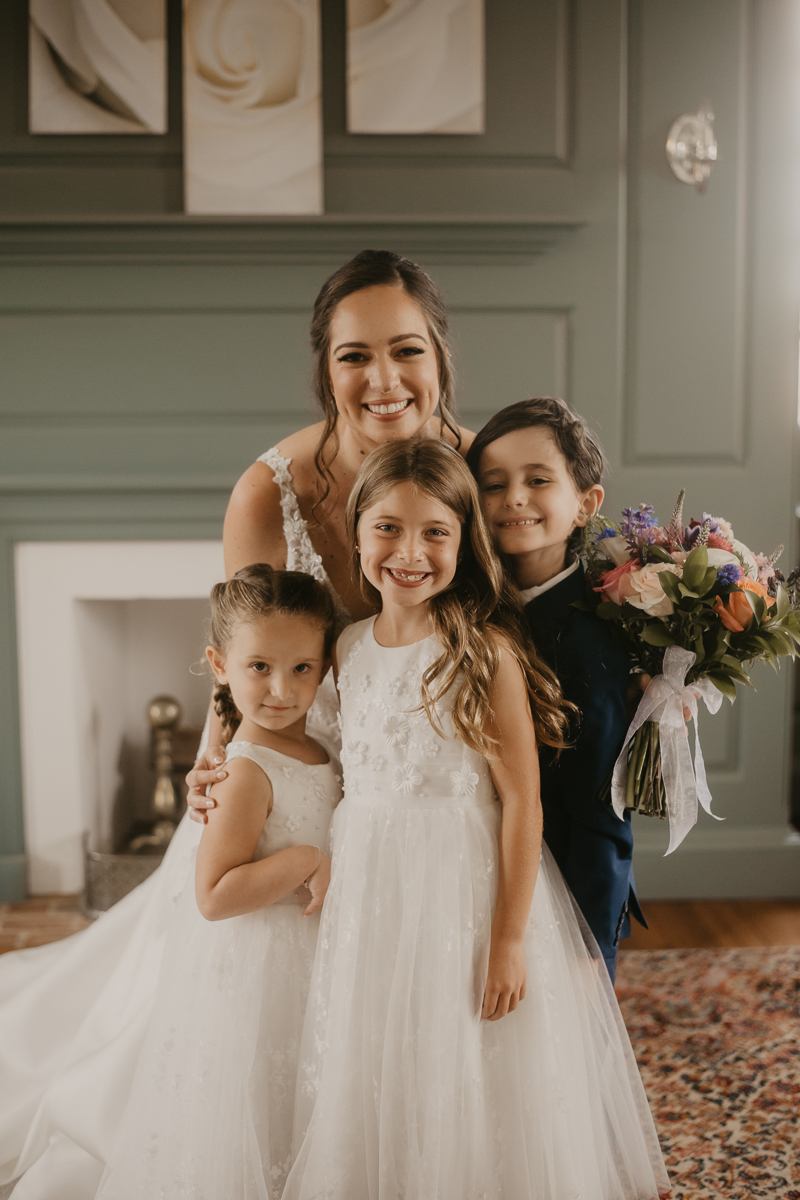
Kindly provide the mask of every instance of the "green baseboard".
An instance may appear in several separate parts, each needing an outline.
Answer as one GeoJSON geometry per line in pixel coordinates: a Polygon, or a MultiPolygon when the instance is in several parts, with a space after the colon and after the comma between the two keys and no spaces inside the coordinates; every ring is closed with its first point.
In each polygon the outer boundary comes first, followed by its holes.
{"type": "Polygon", "coordinates": [[[641,900],[748,899],[800,898],[800,835],[784,828],[746,827],[723,832],[692,830],[682,845],[669,857],[663,856],[667,844],[656,844],[655,840],[641,839],[635,849],[634,864],[637,892],[641,900]]]}
{"type": "Polygon", "coordinates": [[[16,855],[0,856],[0,902],[18,901],[27,897],[26,867],[25,855],[16,855]]]}

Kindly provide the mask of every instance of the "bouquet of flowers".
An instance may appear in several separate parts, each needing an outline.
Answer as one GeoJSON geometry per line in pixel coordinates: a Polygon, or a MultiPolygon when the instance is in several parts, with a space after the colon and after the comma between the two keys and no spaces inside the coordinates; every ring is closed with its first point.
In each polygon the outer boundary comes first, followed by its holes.
{"type": "Polygon", "coordinates": [[[584,548],[592,598],[585,606],[613,625],[636,666],[653,677],[643,696],[606,790],[619,817],[626,808],[670,820],[670,854],[696,821],[698,800],[709,813],[711,803],[699,741],[696,735],[693,773],[684,711],[695,721],[700,698],[712,713],[718,711],[724,695],[734,702],[738,685],[754,687],[748,671],[754,662],[766,660],[776,667],[781,656],[795,656],[800,639],[800,569],[785,579],[775,565],[783,546],[768,556],[754,554],[736,538],[728,521],[704,513],[702,519],[682,523],[685,491],[681,491],[669,524],[661,527],[650,504],[624,510],[619,525],[596,515],[585,530],[584,548]]]}

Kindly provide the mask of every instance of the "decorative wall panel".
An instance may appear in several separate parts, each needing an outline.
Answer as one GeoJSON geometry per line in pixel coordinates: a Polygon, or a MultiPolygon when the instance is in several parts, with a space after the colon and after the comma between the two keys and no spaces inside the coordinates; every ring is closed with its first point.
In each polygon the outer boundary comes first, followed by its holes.
{"type": "Polygon", "coordinates": [[[477,430],[498,408],[537,395],[567,396],[569,389],[567,376],[569,320],[568,312],[527,308],[493,308],[451,311],[453,349],[458,386],[459,407],[464,426],[477,430]]]}
{"type": "Polygon", "coordinates": [[[318,0],[188,0],[184,4],[184,132],[185,208],[190,213],[241,214],[317,213],[322,211],[322,142],[318,0]]]}
{"type": "Polygon", "coordinates": [[[347,0],[348,41],[347,45],[348,131],[352,133],[387,134],[479,134],[484,132],[484,0],[347,0]]]}
{"type": "Polygon", "coordinates": [[[30,0],[29,63],[29,120],[31,133],[102,134],[167,132],[166,73],[165,0],[30,0]]]}
{"type": "Polygon", "coordinates": [[[645,0],[633,7],[636,35],[632,42],[630,126],[630,259],[627,457],[631,464],[689,460],[731,464],[743,461],[745,446],[745,384],[747,263],[746,214],[750,181],[746,168],[749,5],[721,0],[703,0],[703,33],[685,41],[682,22],[696,20],[694,4],[664,5],[655,0],[645,0]],[[693,112],[707,94],[714,110],[719,157],[703,195],[674,178],[665,155],[666,131],[680,112],[693,112]]]}

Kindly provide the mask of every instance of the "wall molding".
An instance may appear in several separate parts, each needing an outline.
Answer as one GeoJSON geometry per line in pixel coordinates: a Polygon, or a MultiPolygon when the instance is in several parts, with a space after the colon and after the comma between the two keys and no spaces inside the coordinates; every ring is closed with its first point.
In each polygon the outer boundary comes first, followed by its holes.
{"type": "Polygon", "coordinates": [[[149,217],[47,218],[0,218],[0,263],[123,263],[131,261],[165,263],[304,263],[339,261],[370,245],[385,246],[429,262],[486,263],[525,262],[557,245],[586,222],[561,216],[524,217],[426,216],[389,215],[380,217],[330,213],[320,217],[246,218],[215,219],[178,214],[149,217]]]}

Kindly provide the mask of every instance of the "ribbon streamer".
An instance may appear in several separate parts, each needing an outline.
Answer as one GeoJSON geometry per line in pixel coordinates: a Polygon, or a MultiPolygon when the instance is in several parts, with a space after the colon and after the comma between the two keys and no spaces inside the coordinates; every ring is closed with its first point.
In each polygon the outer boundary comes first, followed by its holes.
{"type": "Polygon", "coordinates": [[[653,678],[640,702],[615,765],[612,778],[612,805],[617,816],[623,819],[625,808],[628,745],[639,728],[648,720],[658,723],[666,803],[670,826],[669,855],[678,847],[697,820],[698,800],[708,814],[720,820],[711,810],[711,801],[697,727],[698,699],[703,699],[710,713],[717,713],[722,703],[722,695],[707,678],[686,686],[685,677],[696,658],[695,653],[672,645],[665,650],[662,674],[653,678]],[[695,722],[695,743],[694,772],[689,748],[687,724],[684,719],[684,705],[695,722]]]}

